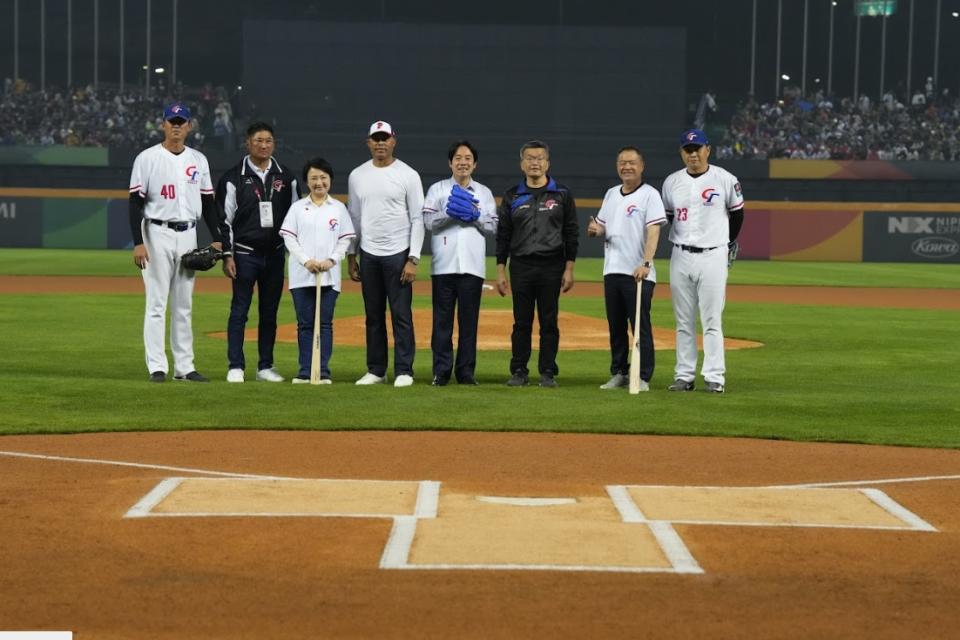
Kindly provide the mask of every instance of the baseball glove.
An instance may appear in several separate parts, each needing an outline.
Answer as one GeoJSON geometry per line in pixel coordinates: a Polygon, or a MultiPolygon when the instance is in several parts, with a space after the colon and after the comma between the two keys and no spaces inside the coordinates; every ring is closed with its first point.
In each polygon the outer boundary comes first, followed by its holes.
{"type": "Polygon", "coordinates": [[[206,271],[214,267],[218,259],[222,258],[222,252],[216,250],[211,246],[198,248],[184,254],[181,258],[181,264],[183,268],[198,271],[206,271]]]}
{"type": "Polygon", "coordinates": [[[739,246],[738,242],[734,240],[728,244],[728,268],[731,268],[733,264],[737,258],[739,251],[739,246]]]}

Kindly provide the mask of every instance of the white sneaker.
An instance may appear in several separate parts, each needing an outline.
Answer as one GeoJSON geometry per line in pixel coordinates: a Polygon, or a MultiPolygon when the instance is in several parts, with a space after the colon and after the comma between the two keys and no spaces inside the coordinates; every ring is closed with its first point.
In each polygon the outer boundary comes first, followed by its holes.
{"type": "Polygon", "coordinates": [[[395,387],[408,387],[413,385],[414,381],[413,377],[405,374],[401,374],[396,377],[394,384],[395,387]]]}
{"type": "Polygon", "coordinates": [[[385,383],[385,377],[379,376],[373,374],[368,372],[358,380],[356,381],[356,385],[364,386],[368,385],[381,384],[385,383]]]}
{"type": "Polygon", "coordinates": [[[640,381],[639,390],[641,392],[646,392],[650,390],[649,383],[646,381],[642,380],[640,381]]]}
{"type": "Polygon", "coordinates": [[[273,368],[259,370],[255,378],[259,381],[276,382],[283,382],[284,378],[273,368]]]}
{"type": "Polygon", "coordinates": [[[328,378],[321,378],[319,382],[319,384],[324,385],[328,385],[332,384],[332,379],[328,378]]]}
{"type": "Polygon", "coordinates": [[[309,384],[310,380],[306,378],[302,378],[296,377],[291,380],[292,384],[309,384]]]}
{"type": "Polygon", "coordinates": [[[245,375],[243,369],[236,368],[228,370],[226,381],[229,383],[243,383],[245,380],[245,375]]]}
{"type": "Polygon", "coordinates": [[[628,386],[629,380],[628,376],[619,373],[613,375],[607,383],[600,385],[600,389],[609,390],[628,386]]]}

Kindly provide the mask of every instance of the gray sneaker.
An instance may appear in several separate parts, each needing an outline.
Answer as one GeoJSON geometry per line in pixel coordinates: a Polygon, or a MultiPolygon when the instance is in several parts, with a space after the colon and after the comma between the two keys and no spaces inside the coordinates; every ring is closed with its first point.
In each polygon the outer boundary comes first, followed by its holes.
{"type": "Polygon", "coordinates": [[[706,391],[712,393],[724,393],[724,385],[716,382],[711,382],[707,381],[706,384],[706,391]]]}
{"type": "Polygon", "coordinates": [[[629,379],[627,375],[617,373],[613,375],[608,382],[600,386],[600,389],[606,390],[627,387],[629,383],[629,379]]]}
{"type": "Polygon", "coordinates": [[[512,374],[506,385],[512,387],[527,386],[529,382],[528,375],[521,371],[517,371],[512,374]]]}
{"type": "Polygon", "coordinates": [[[539,381],[539,386],[545,388],[555,388],[559,386],[555,379],[554,375],[548,374],[541,374],[539,381]]]}
{"type": "Polygon", "coordinates": [[[690,391],[694,390],[695,386],[693,381],[688,381],[677,379],[668,387],[668,390],[673,391],[690,391]]]}

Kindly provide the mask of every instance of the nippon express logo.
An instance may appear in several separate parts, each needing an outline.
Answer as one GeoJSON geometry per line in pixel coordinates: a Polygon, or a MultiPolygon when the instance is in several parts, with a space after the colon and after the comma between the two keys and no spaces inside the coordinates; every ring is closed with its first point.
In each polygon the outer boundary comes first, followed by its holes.
{"type": "Polygon", "coordinates": [[[911,250],[915,255],[925,258],[938,259],[951,257],[960,252],[960,243],[953,239],[942,237],[926,237],[915,240],[911,245],[911,250]]]}
{"type": "Polygon", "coordinates": [[[960,234],[960,216],[890,216],[887,220],[887,234],[915,234],[948,235],[960,234]]]}

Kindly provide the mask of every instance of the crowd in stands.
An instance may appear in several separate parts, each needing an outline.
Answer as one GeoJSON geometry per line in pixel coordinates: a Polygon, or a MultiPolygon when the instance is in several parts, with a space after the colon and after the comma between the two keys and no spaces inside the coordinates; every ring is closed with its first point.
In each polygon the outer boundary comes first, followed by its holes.
{"type": "Polygon", "coordinates": [[[190,91],[178,86],[173,92],[160,86],[147,98],[141,86],[122,92],[114,88],[85,86],[67,90],[49,87],[44,91],[38,90],[21,80],[6,79],[0,106],[0,145],[51,145],[144,148],[162,141],[162,111],[165,104],[184,98],[193,107],[192,132],[187,143],[197,149],[214,142],[224,148],[232,148],[234,133],[234,113],[229,97],[223,87],[214,88],[210,83],[198,90],[190,91]]]}
{"type": "Polygon", "coordinates": [[[894,92],[886,92],[878,103],[866,95],[836,100],[819,93],[803,98],[798,88],[790,87],[784,93],[784,100],[762,104],[750,100],[738,107],[714,152],[719,159],[761,159],[776,158],[854,160],[960,160],[960,103],[945,90],[938,95],[934,92],[931,78],[925,87],[913,94],[909,100],[900,101],[894,92]]]}

